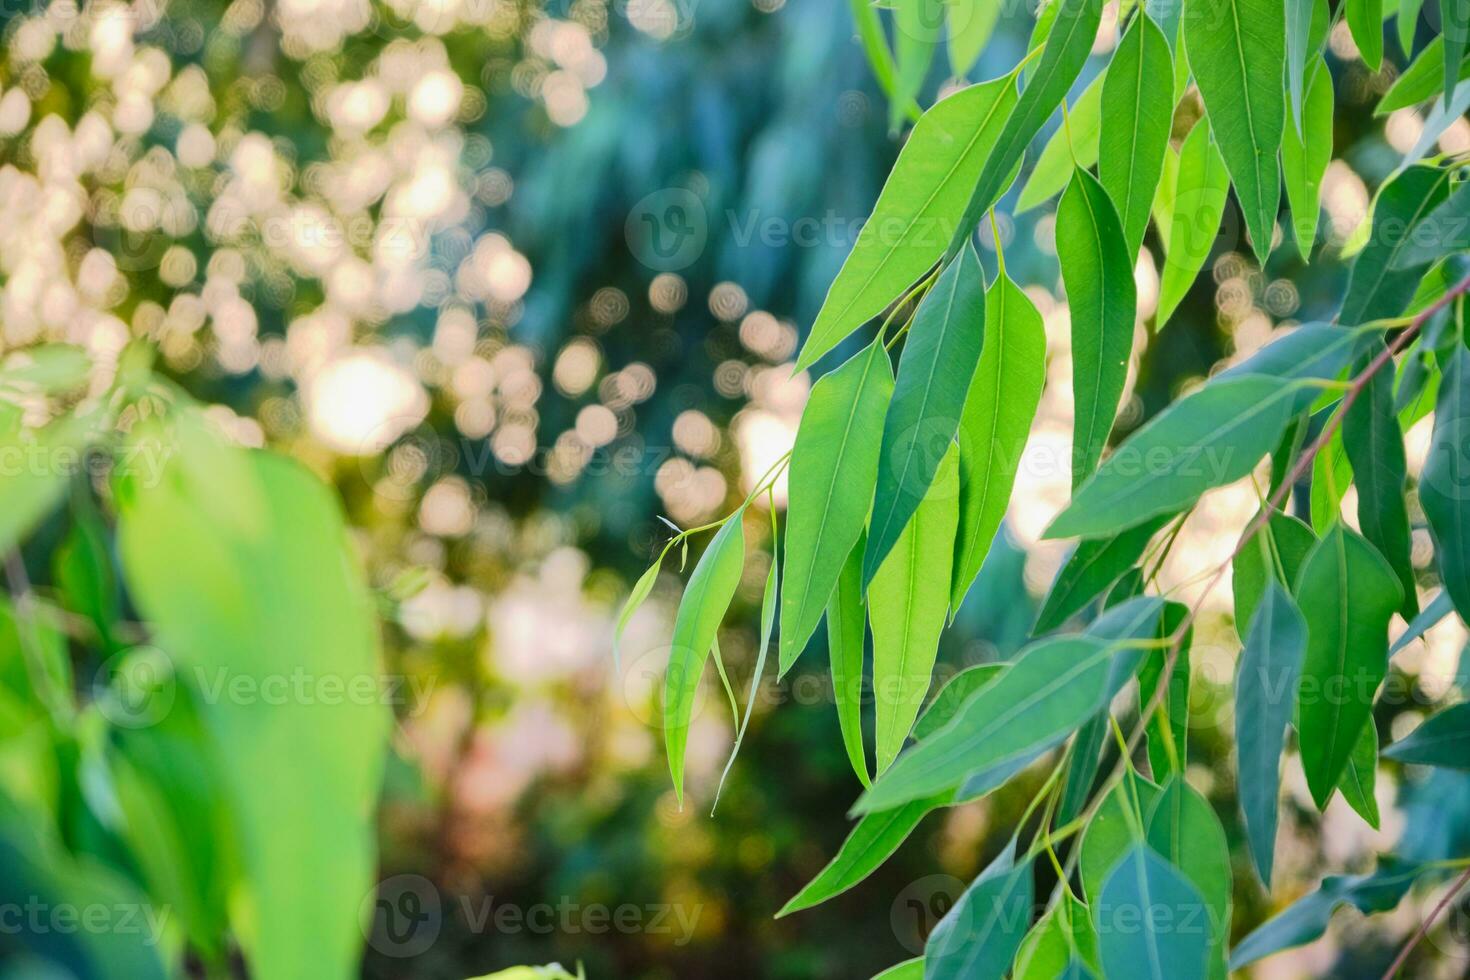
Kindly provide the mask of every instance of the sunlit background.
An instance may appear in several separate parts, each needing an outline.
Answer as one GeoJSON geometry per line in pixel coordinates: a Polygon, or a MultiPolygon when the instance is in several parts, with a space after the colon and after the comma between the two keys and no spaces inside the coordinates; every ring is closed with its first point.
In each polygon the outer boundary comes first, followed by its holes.
{"type": "MultiPolygon", "coordinates": [[[[590,977],[863,977],[905,957],[1002,839],[1037,780],[937,815],[865,886],[821,908],[775,922],[771,914],[836,851],[857,788],[839,744],[821,639],[784,684],[763,683],[751,734],[715,814],[708,811],[733,728],[713,680],[689,736],[689,802],[676,806],[663,763],[656,697],[681,579],[673,562],[629,627],[618,672],[611,658],[612,620],[629,584],[672,532],[723,515],[791,445],[813,377],[792,371],[795,352],[899,145],[839,0],[581,0],[543,5],[505,0],[144,0],[6,8],[0,42],[0,343],[6,350],[49,338],[86,346],[103,389],[126,341],[143,336],[231,439],[293,453],[339,487],[384,609],[391,670],[407,678],[381,820],[382,877],[432,889],[443,910],[433,943],[407,951],[380,934],[369,941],[368,977],[458,978],[519,962],[584,961],[590,977]],[[554,909],[551,928],[480,914],[501,907],[554,909]],[[638,909],[600,929],[585,911],[638,909]]],[[[1140,324],[1121,423],[1130,429],[1214,369],[1250,353],[1277,327],[1328,315],[1373,191],[1423,128],[1415,109],[1371,116],[1395,70],[1367,73],[1341,23],[1329,42],[1339,101],[1337,152],[1323,187],[1325,249],[1309,271],[1286,248],[1262,271],[1247,254],[1232,211],[1208,268],[1165,332],[1150,331],[1160,274],[1147,254],[1137,267],[1140,324]]],[[[1007,266],[1046,317],[1049,382],[1003,537],[941,651],[942,672],[1007,655],[1019,646],[1067,546],[1037,539],[1068,496],[1071,419],[1069,329],[1046,208],[998,221],[1007,266]]],[[[1369,867],[1375,848],[1469,849],[1470,820],[1444,821],[1446,807],[1470,815],[1470,778],[1444,770],[1405,785],[1380,775],[1381,831],[1373,832],[1339,800],[1319,823],[1295,763],[1285,776],[1296,819],[1285,822],[1276,897],[1263,896],[1238,861],[1235,928],[1242,933],[1332,868],[1369,867]]],[[[1209,598],[1194,643],[1194,781],[1237,831],[1227,691],[1237,651],[1227,578],[1209,598]]],[[[1377,975],[1425,910],[1412,903],[1367,927],[1346,912],[1326,942],[1269,961],[1261,977],[1377,975]]],[[[1251,480],[1215,491],[1184,528],[1159,584],[1194,599],[1258,505],[1251,480]]],[[[742,590],[719,643],[740,689],[749,682],[770,542],[760,500],[742,590]]],[[[1465,687],[1463,627],[1452,616],[1393,662],[1428,702],[1465,687]]],[[[1008,70],[1023,50],[1031,13],[1009,8],[971,80],[1008,70]]],[[[1425,975],[1462,976],[1470,963],[1464,923],[1435,932],[1425,975]]],[[[1459,119],[1439,141],[1443,151],[1470,151],[1470,123],[1459,119]]],[[[1427,453],[1428,419],[1407,434],[1412,473],[1427,453]]],[[[1114,8],[1093,49],[1105,55],[1116,42],[1114,8]]],[[[934,71],[924,101],[962,83],[934,71]]],[[[1415,563],[1431,563],[1428,536],[1415,540],[1415,563]]],[[[992,269],[997,245],[988,228],[981,242],[992,269]]],[[[1412,726],[1412,709],[1384,722],[1412,726]]]]}

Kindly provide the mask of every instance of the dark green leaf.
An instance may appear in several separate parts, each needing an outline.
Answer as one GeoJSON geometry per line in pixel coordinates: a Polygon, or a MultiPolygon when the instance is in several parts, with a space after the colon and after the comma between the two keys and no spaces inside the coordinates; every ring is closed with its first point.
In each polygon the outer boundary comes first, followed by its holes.
{"type": "Polygon", "coordinates": [[[1399,315],[1410,301],[1418,284],[1418,277],[1396,271],[1397,260],[1414,238],[1417,226],[1448,196],[1449,172],[1428,166],[1413,166],[1399,174],[1380,190],[1373,212],[1372,229],[1369,241],[1356,258],[1351,272],[1346,295],[1338,318],[1343,324],[1352,325],[1399,315]]]}
{"type": "Polygon", "coordinates": [[[1268,583],[1274,580],[1289,588],[1293,587],[1305,558],[1318,541],[1309,527],[1295,517],[1277,511],[1255,537],[1241,548],[1232,565],[1232,583],[1236,630],[1242,641],[1246,639],[1253,615],[1267,588],[1268,583]]]}
{"type": "Polygon", "coordinates": [[[1102,594],[1139,560],[1152,537],[1167,520],[1167,516],[1153,519],[1109,537],[1095,538],[1082,541],[1060,570],[1046,598],[1032,634],[1041,635],[1056,629],[1102,594]]]}
{"type": "Polygon", "coordinates": [[[1338,787],[1348,805],[1375,829],[1379,827],[1380,818],[1375,794],[1376,772],[1378,760],[1378,741],[1376,727],[1371,722],[1363,727],[1339,782],[1338,787]]]}
{"type": "Polygon", "coordinates": [[[1448,254],[1470,248],[1470,183],[1462,183],[1413,230],[1407,244],[1394,260],[1395,269],[1411,269],[1430,264],[1448,254]]]}
{"type": "MultiPolygon", "coordinates": [[[[1444,70],[1444,38],[1436,35],[1419,53],[1413,62],[1394,82],[1375,108],[1375,115],[1386,115],[1400,109],[1411,107],[1435,98],[1443,92],[1446,74],[1444,70]]],[[[1470,62],[1462,64],[1459,73],[1459,81],[1470,75],[1470,62]]]]}
{"type": "Polygon", "coordinates": [[[1441,35],[1444,41],[1443,70],[1445,103],[1451,103],[1455,100],[1457,83],[1460,76],[1459,69],[1464,60],[1467,42],[1470,37],[1470,3],[1465,0],[1439,0],[1441,35]]]}
{"type": "Polygon", "coordinates": [[[1069,304],[1072,338],[1074,408],[1073,489],[1079,486],[1096,468],[1112,428],[1126,378],[1132,348],[1136,302],[1133,262],[1117,213],[1106,191],[1089,172],[1077,169],[1058,206],[1055,243],[1069,304]]]}
{"type": "Polygon", "coordinates": [[[926,940],[924,980],[1001,980],[1007,973],[1031,922],[1034,885],[1031,863],[1028,859],[1013,867],[1009,853],[1005,853],[982,872],[941,920],[926,940]]]}
{"type": "Polygon", "coordinates": [[[1470,703],[1462,703],[1444,710],[1428,719],[1406,737],[1384,749],[1383,756],[1405,763],[1444,767],[1470,771],[1470,703]]]}
{"type": "Polygon", "coordinates": [[[1428,457],[1424,465],[1418,488],[1420,501],[1433,537],[1441,579],[1462,620],[1470,616],[1470,452],[1470,352],[1458,342],[1448,363],[1444,369],[1435,411],[1434,428],[1428,457]]]}

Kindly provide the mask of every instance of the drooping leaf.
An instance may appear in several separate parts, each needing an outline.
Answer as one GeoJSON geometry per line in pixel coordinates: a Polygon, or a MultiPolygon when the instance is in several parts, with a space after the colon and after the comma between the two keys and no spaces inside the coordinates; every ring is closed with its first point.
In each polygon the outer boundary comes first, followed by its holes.
{"type": "MultiPolygon", "coordinates": [[[[894,56],[889,44],[877,7],[868,0],[849,0],[848,8],[852,15],[865,56],[881,89],[888,98],[894,98],[896,89],[894,56]]],[[[912,100],[904,110],[913,118],[919,118],[919,107],[912,100]]]]}
{"type": "Polygon", "coordinates": [[[1470,90],[1459,84],[1450,102],[1446,102],[1443,94],[1434,103],[1424,120],[1418,136],[1413,145],[1403,156],[1400,167],[1412,167],[1426,157],[1450,127],[1463,118],[1470,109],[1470,90]]]}
{"type": "Polygon", "coordinates": [[[1052,980],[1066,975],[1070,965],[1076,961],[1094,972],[1100,968],[1097,945],[1098,941],[1088,908],[1065,889],[1062,894],[1027,936],[1017,954],[1014,975],[1015,980],[1052,980]]]}
{"type": "Polygon", "coordinates": [[[1176,774],[1163,786],[1149,813],[1146,830],[1147,844],[1184,875],[1204,899],[1206,906],[1205,922],[1209,938],[1208,967],[1210,974],[1223,979],[1226,975],[1226,960],[1231,912],[1231,893],[1232,879],[1229,848],[1224,829],[1209,802],[1186,782],[1182,774],[1176,774]]]}
{"type": "Polygon", "coordinates": [[[1239,970],[1278,951],[1312,942],[1324,935],[1333,912],[1340,906],[1348,903],[1366,915],[1394,908],[1425,870],[1422,866],[1400,863],[1384,855],[1378,869],[1370,874],[1325,877],[1317,890],[1300,899],[1245,937],[1233,950],[1229,965],[1232,970],[1239,970]]]}
{"type": "Polygon", "coordinates": [[[1030,925],[1034,892],[1033,870],[1029,859],[1013,864],[1008,850],[981,873],[944,916],[926,940],[924,980],[1003,980],[1030,925]]]}
{"type": "Polygon", "coordinates": [[[1140,12],[1120,41],[1112,59],[1102,93],[1102,121],[1099,143],[1098,168],[1100,181],[1117,208],[1129,257],[1136,256],[1143,240],[1170,133],[1174,106],[1172,88],[1159,84],[1159,79],[1172,76],[1173,66],[1169,45],[1165,35],[1146,12],[1140,12]]]}
{"type": "Polygon", "coordinates": [[[1414,43],[1419,19],[1423,8],[1424,0],[1402,0],[1398,5],[1395,20],[1396,34],[1401,50],[1407,55],[1412,54],[1415,49],[1414,43]]]}
{"type": "Polygon", "coordinates": [[[1166,517],[1153,519],[1113,536],[1083,540],[1060,570],[1046,598],[1032,634],[1040,635],[1053,631],[1108,589],[1131,567],[1139,560],[1152,537],[1166,521],[1166,517]]]}
{"type": "MultiPolygon", "coordinates": [[[[1175,652],[1173,666],[1168,675],[1168,687],[1146,725],[1147,750],[1152,772],[1158,778],[1182,772],[1187,764],[1190,692],[1192,670],[1190,652],[1192,641],[1192,629],[1185,633],[1175,652]]],[[[1165,670],[1170,648],[1157,647],[1146,652],[1138,673],[1140,699],[1143,704],[1152,704],[1158,695],[1159,685],[1165,681],[1165,670]]],[[[1164,627],[1154,639],[1170,637],[1184,614],[1183,607],[1170,603],[1164,612],[1164,627]]]]}
{"type": "Polygon", "coordinates": [[[1217,142],[1235,188],[1258,261],[1263,262],[1270,251],[1280,196],[1278,156],[1285,124],[1285,93],[1281,82],[1286,55],[1284,6],[1277,0],[1185,0],[1184,21],[1185,47],[1217,142]]]}
{"type": "Polygon", "coordinates": [[[1114,657],[1136,658],[1137,650],[1121,650],[1099,639],[1066,636],[1046,639],[1034,644],[997,680],[966,701],[950,724],[907,751],[860,799],[854,809],[858,813],[878,811],[933,793],[980,769],[1024,757],[1039,747],[1061,740],[1097,710],[1116,690],[1111,688],[1114,657]]]}
{"type": "Polygon", "coordinates": [[[1366,66],[1375,73],[1381,66],[1383,55],[1384,23],[1384,0],[1345,0],[1345,17],[1353,39],[1366,66]]]}
{"type": "Polygon", "coordinates": [[[1273,580],[1268,583],[1251,623],[1238,667],[1235,691],[1238,789],[1251,855],[1262,882],[1270,886],[1276,838],[1281,761],[1286,729],[1292,719],[1307,641],[1307,624],[1286,589],[1273,580]]]}
{"type": "Polygon", "coordinates": [[[70,459],[80,461],[82,452],[95,434],[96,420],[69,414],[39,429],[21,427],[0,431],[0,458],[24,462],[10,464],[0,486],[0,552],[8,553],[45,517],[58,505],[64,495],[70,473],[63,461],[70,459]]]}
{"type": "Polygon", "coordinates": [[[861,537],[871,504],[877,477],[882,426],[894,385],[891,363],[880,339],[816,382],[801,417],[790,465],[784,592],[782,596],[779,662],[780,677],[790,670],[816,628],[849,552],[861,537]]]}
{"type": "Polygon", "coordinates": [[[1376,728],[1371,721],[1364,726],[1357,740],[1338,784],[1344,799],[1371,827],[1378,829],[1380,820],[1375,792],[1376,774],[1378,759],[1378,741],[1376,728]]]}
{"type": "MultiPolygon", "coordinates": [[[[1361,533],[1377,548],[1397,575],[1403,591],[1403,602],[1400,611],[1406,620],[1419,612],[1411,554],[1412,542],[1406,503],[1404,497],[1407,471],[1403,437],[1393,405],[1393,376],[1388,370],[1379,370],[1370,378],[1362,392],[1346,412],[1341,428],[1343,445],[1352,468],[1357,494],[1357,515],[1361,533]]],[[[1359,370],[1387,349],[1377,339],[1359,358],[1359,370]]]]}
{"type": "Polygon", "coordinates": [[[1430,264],[1448,254],[1470,248],[1470,184],[1462,183],[1415,228],[1406,246],[1399,252],[1394,261],[1395,268],[1410,270],[1430,264]]]}
{"type": "Polygon", "coordinates": [[[1407,736],[1384,749],[1382,755],[1403,763],[1443,767],[1470,771],[1470,703],[1462,703],[1444,710],[1429,718],[1407,736]]]}
{"type": "Polygon", "coordinates": [[[951,616],[957,610],[979,572],[1008,507],[1044,382],[1046,339],[1040,315],[1023,291],[1002,272],[986,294],[985,333],[984,345],[965,398],[958,434],[960,478],[960,512],[950,599],[951,616]]]}
{"type": "Polygon", "coordinates": [[[1001,78],[963,89],[935,104],[922,116],[907,139],[867,221],[828,292],[797,361],[796,370],[808,368],[863,323],[882,312],[940,258],[983,164],[990,158],[998,135],[1017,100],[1011,78],[1001,78]]]}
{"type": "MultiPolygon", "coordinates": [[[[1419,53],[1414,60],[1394,82],[1380,100],[1374,111],[1377,116],[1387,115],[1400,109],[1411,107],[1435,98],[1444,91],[1445,76],[1444,63],[1444,38],[1436,35],[1419,53]]],[[[1463,63],[1459,72],[1459,81],[1470,75],[1470,63],[1463,63]]]]}
{"type": "Polygon", "coordinates": [[[1449,615],[1454,609],[1453,603],[1447,590],[1441,590],[1408,625],[1404,632],[1391,644],[1389,653],[1391,657],[1425,634],[1430,629],[1449,615]]]}
{"type": "Polygon", "coordinates": [[[776,520],[773,506],[771,514],[771,561],[764,588],[761,607],[759,640],[744,712],[740,718],[728,760],[722,772],[715,796],[716,806],[724,784],[737,758],[753,714],[773,633],[779,597],[778,542],[776,520]]]}
{"type": "Polygon", "coordinates": [[[1121,779],[1108,792],[1087,825],[1081,846],[1079,873],[1088,902],[1094,907],[1101,901],[1105,880],[1133,845],[1144,841],[1144,820],[1161,790],[1158,786],[1129,767],[1121,779]]]}
{"type": "Polygon", "coordinates": [[[894,21],[895,83],[893,96],[889,101],[889,129],[895,133],[901,127],[908,105],[916,99],[925,81],[938,45],[944,19],[943,0],[891,0],[894,21]]]}
{"type": "Polygon", "coordinates": [[[959,493],[957,451],[946,453],[935,478],[914,516],[873,579],[869,596],[869,616],[874,639],[873,683],[875,716],[876,769],[880,774],[891,765],[908,736],[927,693],[948,608],[948,591],[957,522],[959,493]]]}
{"type": "Polygon", "coordinates": [[[1331,526],[1342,519],[1342,501],[1352,480],[1351,465],[1344,446],[1342,430],[1340,426],[1332,435],[1328,443],[1313,460],[1309,504],[1309,510],[1312,529],[1319,534],[1325,533],[1331,526]]]}
{"type": "MultiPolygon", "coordinates": [[[[381,669],[371,596],[350,546],[344,518],[332,492],[302,466],[275,455],[243,452],[207,435],[200,421],[170,457],[157,480],[126,474],[117,481],[119,555],[131,595],[171,659],[214,684],[250,679],[256,686],[298,676],[300,671],[341,691],[360,690],[363,678],[378,679],[381,669]]],[[[253,910],[253,929],[244,938],[245,953],[254,975],[347,977],[356,972],[363,935],[357,902],[322,902],[323,894],[362,896],[370,892],[376,867],[374,819],[391,719],[382,698],[331,697],[322,685],[315,696],[284,699],[205,696],[203,720],[222,758],[232,813],[243,842],[244,896],[253,910]]],[[[141,452],[153,435],[146,429],[133,431],[141,452]]]]}
{"type": "Polygon", "coordinates": [[[1429,166],[1413,166],[1399,174],[1380,190],[1373,212],[1372,229],[1369,240],[1354,262],[1339,317],[1342,324],[1353,325],[1401,314],[1413,295],[1418,283],[1415,276],[1402,274],[1396,267],[1398,258],[1414,237],[1416,228],[1448,195],[1449,172],[1429,166]]]}
{"type": "Polygon", "coordinates": [[[1318,57],[1311,66],[1301,119],[1297,119],[1292,109],[1292,124],[1286,128],[1281,149],[1283,172],[1297,249],[1304,261],[1308,258],[1315,240],[1319,221],[1321,185],[1333,155],[1333,122],[1334,100],[1331,74],[1323,58],[1318,57]]]}
{"type": "Polygon", "coordinates": [[[1465,59],[1467,41],[1470,37],[1470,4],[1463,0],[1439,0],[1441,35],[1444,41],[1443,68],[1444,90],[1444,102],[1454,103],[1460,73],[1459,69],[1465,59]]]}
{"type": "Polygon", "coordinates": [[[914,727],[913,735],[917,739],[922,739],[948,724],[964,703],[979,690],[994,682],[1011,665],[1003,663],[986,663],[971,667],[957,674],[944,685],[927,706],[914,727]]]}
{"type": "Polygon", "coordinates": [[[973,67],[993,34],[1002,6],[989,0],[952,0],[945,4],[948,42],[947,47],[952,76],[964,78],[973,67]]]}
{"type": "Polygon", "coordinates": [[[1074,424],[1072,487],[1077,488],[1096,468],[1111,431],[1126,378],[1132,348],[1136,302],[1133,263],[1118,215],[1106,191],[1089,172],[1077,169],[1059,204],[1056,222],[1056,249],[1067,293],[1072,333],[1074,424]]]}
{"type": "Polygon", "coordinates": [[[1445,589],[1462,619],[1470,615],[1470,456],[1465,448],[1470,444],[1470,352],[1457,343],[1447,365],[1443,369],[1429,454],[1422,471],[1418,489],[1420,501],[1435,544],[1436,559],[1445,589]]]}
{"type": "Polygon", "coordinates": [[[861,711],[864,668],[864,645],[867,628],[867,614],[862,585],[861,569],[863,541],[860,535],[840,571],[838,583],[829,600],[826,614],[830,672],[841,737],[852,768],[864,786],[871,785],[862,732],[861,711]]]}
{"type": "Polygon", "coordinates": [[[1387,671],[1387,626],[1401,601],[1399,582],[1382,557],[1363,538],[1339,524],[1333,527],[1306,558],[1294,592],[1309,629],[1298,700],[1298,726],[1303,767],[1315,802],[1321,808],[1327,804],[1364,725],[1368,723],[1375,694],[1387,671]]]}
{"type": "Polygon", "coordinates": [[[1064,190],[1071,178],[1074,167],[1092,167],[1098,161],[1103,89],[1106,73],[1105,69],[1095,76],[1067,111],[1066,124],[1057,128],[1048,139],[1035,161],[1017,200],[1015,213],[1020,214],[1038,207],[1064,190]]]}
{"type": "Polygon", "coordinates": [[[682,802],[684,755],[700,678],[721,624],[739,583],[745,556],[743,507],[725,521],[694,568],[677,612],[665,679],[663,720],[666,752],[677,798],[682,802]]]}
{"type": "Polygon", "coordinates": [[[1229,175],[1206,120],[1200,120],[1181,146],[1166,239],[1165,260],[1162,272],[1156,323],[1160,329],[1167,323],[1197,277],[1218,234],[1229,188],[1229,175]]]}
{"type": "MultiPolygon", "coordinates": [[[[985,336],[985,299],[982,267],[973,247],[968,247],[940,276],[918,310],[905,345],[889,408],[883,423],[875,496],[864,558],[864,582],[869,583],[902,534],[930,488],[958,430],[966,396],[978,365],[985,336]]],[[[950,506],[958,508],[958,483],[950,506]]]]}
{"type": "Polygon", "coordinates": [[[1317,387],[1305,381],[1287,382],[1266,375],[1218,378],[1168,407],[1120,446],[1075,493],[1070,504],[1044,532],[1047,538],[1076,536],[1093,537],[1114,533],[1158,515],[1178,512],[1208,490],[1243,477],[1272,449],[1288,423],[1314,395],[1317,387]]]}
{"type": "Polygon", "coordinates": [[[659,558],[641,575],[632,588],[619,613],[614,632],[613,643],[614,669],[617,673],[621,673],[620,647],[623,634],[632,618],[650,595],[660,573],[663,556],[661,553],[659,558]]]}
{"type": "Polygon", "coordinates": [[[1373,330],[1346,330],[1331,324],[1309,323],[1288,332],[1267,344],[1244,361],[1215,376],[1217,380],[1248,375],[1267,375],[1284,379],[1332,379],[1337,377],[1348,364],[1353,352],[1363,343],[1363,336],[1373,330]]]}
{"type": "Polygon", "coordinates": [[[1294,585],[1303,562],[1318,541],[1311,529],[1297,518],[1279,512],[1274,514],[1253,540],[1240,549],[1232,565],[1232,583],[1236,630],[1242,641],[1246,640],[1255,612],[1271,581],[1276,581],[1289,589],[1294,585]]]}
{"type": "Polygon", "coordinates": [[[1311,54],[1316,51],[1311,38],[1313,20],[1317,8],[1326,6],[1321,0],[1284,0],[1286,21],[1285,29],[1286,39],[1288,89],[1290,96],[1291,118],[1297,123],[1299,132],[1306,89],[1307,67],[1311,54]]]}
{"type": "Polygon", "coordinates": [[[1102,0],[1058,0],[1047,8],[1053,18],[1041,53],[1028,67],[1027,81],[975,183],[945,254],[950,257],[957,255],[987,211],[999,200],[1029,144],[1069,91],[1089,56],[1100,24],[1102,0]]]}
{"type": "Polygon", "coordinates": [[[1207,975],[1207,956],[1211,939],[1208,909],[1204,898],[1187,877],[1144,843],[1133,843],[1107,878],[1092,911],[1105,975],[1153,980],[1203,980],[1207,975]]]}

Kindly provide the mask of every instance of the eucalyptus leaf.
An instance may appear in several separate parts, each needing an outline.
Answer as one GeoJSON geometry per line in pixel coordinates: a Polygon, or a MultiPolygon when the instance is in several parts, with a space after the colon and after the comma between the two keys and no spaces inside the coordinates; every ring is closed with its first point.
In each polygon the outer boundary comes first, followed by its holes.
{"type": "Polygon", "coordinates": [[[1170,219],[1167,227],[1164,265],[1162,269],[1156,323],[1160,329],[1167,323],[1197,277],[1218,235],[1229,189],[1229,174],[1212,136],[1208,120],[1200,120],[1191,131],[1181,147],[1171,200],[1170,219]]]}
{"type": "Polygon", "coordinates": [[[1152,980],[1203,980],[1207,975],[1207,957],[1212,937],[1207,902],[1190,880],[1145,843],[1134,843],[1107,877],[1093,911],[1104,975],[1152,980]]]}
{"type": "Polygon", "coordinates": [[[1034,209],[1063,191],[1069,182],[1075,167],[1092,167],[1098,162],[1103,88],[1107,73],[1105,68],[1095,76],[1067,111],[1065,124],[1057,127],[1045,143],[1021,189],[1014,212],[1020,214],[1034,209]]]}
{"type": "Polygon", "coordinates": [[[829,656],[829,667],[841,737],[852,768],[864,786],[871,784],[862,731],[861,710],[863,691],[865,637],[867,630],[867,613],[863,590],[861,569],[863,541],[860,536],[841,569],[837,585],[829,600],[826,616],[829,656]]]}
{"type": "Polygon", "coordinates": [[[1127,569],[1136,564],[1150,541],[1168,518],[1156,518],[1112,536],[1083,540],[1060,570],[1047,595],[1033,631],[1033,635],[1042,635],[1056,629],[1113,585],[1127,569]]]}
{"type": "Polygon", "coordinates": [[[1186,782],[1182,774],[1176,774],[1163,785],[1149,812],[1146,831],[1147,844],[1188,879],[1204,899],[1209,937],[1209,973],[1222,979],[1226,976],[1226,955],[1230,929],[1232,880],[1229,847],[1224,829],[1209,802],[1186,782]]]}
{"type": "Polygon", "coordinates": [[[1384,757],[1404,763],[1470,770],[1470,703],[1462,703],[1446,709],[1429,718],[1407,736],[1383,750],[1384,757]]]}
{"type": "Polygon", "coordinates": [[[1435,410],[1434,427],[1428,457],[1423,466],[1418,489],[1420,502],[1434,541],[1436,557],[1444,588],[1462,619],[1470,618],[1470,459],[1466,456],[1465,447],[1470,434],[1470,351],[1457,342],[1444,370],[1435,410]]]}
{"type": "Polygon", "coordinates": [[[1102,123],[1100,133],[1098,163],[1099,180],[1116,206],[1129,256],[1136,256],[1143,240],[1156,187],[1161,176],[1165,149],[1169,140],[1174,106],[1172,89],[1157,82],[1174,72],[1170,48],[1164,33],[1145,12],[1139,12],[1117,46],[1102,91],[1102,123]]]}
{"type": "Polygon", "coordinates": [[[1320,215],[1321,185],[1333,155],[1333,127],[1334,97],[1331,74],[1323,58],[1319,57],[1312,64],[1300,120],[1291,109],[1292,125],[1286,128],[1281,149],[1282,167],[1297,249],[1303,260],[1307,259],[1315,241],[1320,215]]]}
{"type": "Polygon", "coordinates": [[[1001,980],[1009,971],[1016,953],[1030,925],[1034,892],[1033,870],[1028,859],[1012,865],[1009,853],[1005,853],[977,877],[938,923],[925,944],[925,980],[1001,980]]]}
{"type": "Polygon", "coordinates": [[[1408,168],[1381,189],[1373,210],[1372,228],[1368,242],[1355,259],[1339,317],[1340,322],[1351,325],[1399,315],[1409,303],[1418,284],[1417,277],[1397,272],[1399,259],[1415,236],[1417,226],[1448,197],[1449,171],[1420,165],[1408,168]]]}

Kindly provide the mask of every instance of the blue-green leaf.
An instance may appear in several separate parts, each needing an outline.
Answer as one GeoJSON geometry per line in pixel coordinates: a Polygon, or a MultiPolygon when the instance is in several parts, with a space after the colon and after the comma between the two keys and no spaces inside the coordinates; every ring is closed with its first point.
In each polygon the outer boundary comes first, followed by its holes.
{"type": "Polygon", "coordinates": [[[1156,518],[1112,536],[1083,540],[1060,570],[1049,591],[1032,632],[1038,636],[1055,630],[1113,585],[1142,555],[1149,542],[1167,518],[1156,518]]]}
{"type": "Polygon", "coordinates": [[[1134,843],[1108,877],[1093,910],[1103,968],[1106,976],[1145,980],[1202,980],[1207,976],[1206,961],[1211,939],[1208,905],[1198,889],[1180,872],[1144,843],[1134,843]]]}
{"type": "Polygon", "coordinates": [[[1346,294],[1338,318],[1342,324],[1351,325],[1399,315],[1411,300],[1418,285],[1418,276],[1399,274],[1398,258],[1414,239],[1416,227],[1448,197],[1449,171],[1427,166],[1413,166],[1399,174],[1380,190],[1374,209],[1370,239],[1354,261],[1346,294]]]}
{"type": "Polygon", "coordinates": [[[1226,956],[1230,928],[1232,879],[1229,847],[1224,829],[1209,802],[1186,782],[1182,774],[1177,774],[1164,784],[1149,812],[1146,831],[1147,844],[1188,879],[1204,898],[1209,939],[1208,971],[1222,980],[1226,975],[1226,956]]]}
{"type": "Polygon", "coordinates": [[[1420,501],[1432,535],[1441,578],[1445,588],[1462,620],[1470,616],[1470,458],[1465,451],[1470,439],[1470,351],[1457,342],[1449,361],[1444,367],[1435,412],[1434,428],[1428,457],[1422,471],[1418,489],[1420,501]]]}
{"type": "Polygon", "coordinates": [[[1007,973],[1031,922],[1034,885],[1031,863],[1028,859],[1013,865],[1009,849],[981,873],[937,925],[926,941],[924,980],[1001,980],[1007,973]]]}
{"type": "Polygon", "coordinates": [[[1470,770],[1470,703],[1460,703],[1432,716],[1407,736],[1391,745],[1383,751],[1383,756],[1404,763],[1470,770]]]}

